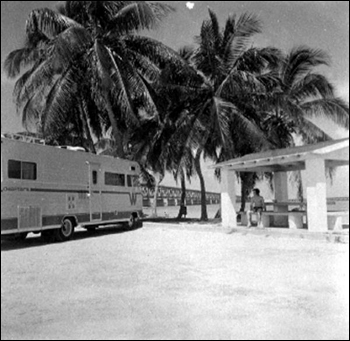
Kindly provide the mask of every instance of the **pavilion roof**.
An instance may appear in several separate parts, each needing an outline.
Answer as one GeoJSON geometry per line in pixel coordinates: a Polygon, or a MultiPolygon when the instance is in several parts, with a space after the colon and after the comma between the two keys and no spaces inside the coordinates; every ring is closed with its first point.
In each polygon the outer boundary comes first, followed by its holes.
{"type": "Polygon", "coordinates": [[[324,159],[326,163],[326,167],[336,167],[349,165],[349,138],[336,140],[310,145],[289,148],[285,149],[271,150],[265,152],[247,155],[241,158],[233,159],[216,165],[211,168],[227,169],[235,171],[246,172],[283,172],[299,170],[304,170],[306,160],[314,158],[320,158],[324,159]]]}

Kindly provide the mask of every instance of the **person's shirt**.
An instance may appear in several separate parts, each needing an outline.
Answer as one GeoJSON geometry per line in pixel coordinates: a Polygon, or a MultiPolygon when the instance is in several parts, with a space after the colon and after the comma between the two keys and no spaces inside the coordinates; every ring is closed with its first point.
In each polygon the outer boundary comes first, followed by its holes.
{"type": "Polygon", "coordinates": [[[251,208],[263,208],[264,210],[265,206],[264,199],[262,196],[253,196],[251,200],[251,208]]]}

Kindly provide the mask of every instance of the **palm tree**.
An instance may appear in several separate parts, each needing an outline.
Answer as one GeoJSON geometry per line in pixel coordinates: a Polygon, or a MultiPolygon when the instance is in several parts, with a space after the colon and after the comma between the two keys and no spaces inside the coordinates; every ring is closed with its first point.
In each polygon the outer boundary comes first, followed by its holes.
{"type": "MultiPolygon", "coordinates": [[[[193,65],[206,77],[206,82],[212,89],[211,103],[203,101],[214,115],[207,114],[205,119],[210,125],[203,124],[201,145],[204,155],[220,161],[271,148],[280,148],[293,145],[295,134],[301,136],[304,143],[313,143],[330,138],[309,119],[319,117],[327,117],[344,127],[349,128],[349,112],[348,105],[335,96],[333,87],[325,77],[312,71],[318,65],[328,65],[328,59],[324,52],[303,47],[294,49],[288,56],[284,56],[279,50],[272,48],[257,49],[248,47],[249,38],[260,31],[260,23],[252,16],[244,15],[239,18],[229,17],[224,31],[220,31],[216,15],[210,10],[210,20],[203,23],[201,34],[197,39],[199,46],[193,53],[191,58],[193,65]],[[216,156],[219,147],[220,155],[216,156]]],[[[259,177],[255,174],[248,177],[242,176],[242,193],[253,186],[259,177]]],[[[267,178],[271,179],[270,175],[266,174],[267,178]]],[[[205,109],[202,113],[205,118],[205,109]]]]}
{"type": "Polygon", "coordinates": [[[170,147],[168,143],[171,135],[171,126],[167,125],[162,125],[155,121],[151,121],[149,122],[145,122],[138,128],[134,130],[134,133],[131,137],[133,144],[132,155],[133,159],[138,161],[142,168],[153,178],[154,196],[152,206],[152,216],[157,218],[157,201],[160,184],[164,179],[166,171],[172,171],[171,165],[169,163],[169,157],[166,158],[162,155],[170,155],[170,147]]]}
{"type": "Polygon", "coordinates": [[[194,67],[202,78],[202,86],[199,92],[197,90],[197,99],[192,102],[190,113],[193,117],[192,125],[189,129],[189,140],[196,153],[195,158],[196,171],[200,179],[202,208],[201,219],[207,220],[205,181],[201,169],[201,157],[210,158],[215,161],[233,157],[243,153],[239,146],[248,144],[251,150],[261,149],[267,142],[259,124],[260,122],[255,112],[247,105],[247,101],[254,93],[265,93],[268,86],[272,83],[277,82],[276,78],[271,71],[272,67],[277,65],[280,57],[277,50],[271,48],[259,49],[250,47],[252,36],[261,31],[261,23],[254,15],[244,14],[240,17],[230,16],[226,22],[225,28],[221,31],[216,13],[209,10],[210,19],[203,22],[200,35],[196,40],[198,47],[185,49],[190,65],[194,67]]]}
{"type": "Polygon", "coordinates": [[[93,134],[98,137],[102,137],[102,132],[112,126],[113,136],[117,145],[119,156],[124,156],[127,143],[124,139],[125,132],[139,123],[142,118],[153,119],[158,115],[149,90],[150,84],[155,81],[164,67],[178,58],[175,52],[155,40],[137,35],[140,30],[155,28],[159,23],[173,8],[166,5],[141,1],[67,1],[55,11],[44,9],[34,10],[28,18],[26,28],[26,41],[25,46],[9,54],[5,62],[5,68],[9,77],[17,77],[24,70],[15,87],[14,94],[18,109],[22,111],[22,123],[38,122],[40,131],[47,136],[59,136],[66,125],[73,120],[73,116],[78,115],[84,124],[85,135],[93,134]]]}
{"type": "MultiPolygon", "coordinates": [[[[349,105],[336,96],[334,87],[325,76],[317,72],[316,68],[322,66],[330,66],[330,58],[324,51],[310,48],[305,46],[301,46],[293,49],[281,59],[276,71],[280,79],[280,85],[271,88],[255,103],[262,119],[263,129],[276,148],[286,148],[295,145],[295,137],[299,138],[304,144],[312,144],[328,140],[332,138],[315,124],[315,120],[326,119],[330,120],[342,127],[349,129],[349,105]]],[[[292,175],[292,180],[296,182],[298,187],[298,196],[302,201],[303,193],[301,177],[300,172],[292,175]]],[[[334,171],[330,169],[329,176],[334,176],[334,171]]]]}
{"type": "Polygon", "coordinates": [[[186,193],[185,184],[185,177],[190,178],[194,173],[192,150],[187,144],[188,127],[190,122],[193,118],[189,113],[192,103],[191,101],[197,99],[198,90],[202,85],[202,77],[198,76],[195,70],[192,68],[182,58],[181,63],[170,64],[163,70],[159,79],[151,90],[155,105],[159,114],[156,120],[143,120],[139,127],[135,128],[130,137],[133,146],[132,151],[132,157],[136,160],[155,177],[155,196],[153,204],[153,215],[156,216],[156,204],[157,188],[167,172],[173,174],[176,181],[180,176],[184,197],[186,193]]]}
{"type": "Polygon", "coordinates": [[[334,87],[325,76],[315,71],[318,66],[330,66],[330,58],[324,51],[302,46],[294,49],[282,59],[277,71],[281,81],[280,86],[270,89],[265,98],[259,103],[260,107],[259,110],[264,112],[265,116],[264,121],[265,129],[273,140],[277,142],[279,148],[287,147],[294,143],[293,134],[299,136],[305,144],[310,144],[331,139],[331,138],[312,121],[315,119],[329,119],[341,126],[349,129],[349,105],[336,96],[334,87]]]}

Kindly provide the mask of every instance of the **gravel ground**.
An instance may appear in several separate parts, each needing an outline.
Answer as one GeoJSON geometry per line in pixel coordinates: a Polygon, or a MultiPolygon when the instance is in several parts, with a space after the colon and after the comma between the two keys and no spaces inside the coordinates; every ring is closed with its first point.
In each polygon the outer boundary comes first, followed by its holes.
{"type": "Polygon", "coordinates": [[[79,231],[71,242],[56,244],[46,244],[36,237],[31,237],[20,243],[1,241],[1,340],[29,339],[34,340],[81,340],[85,339],[108,340],[240,340],[349,340],[349,244],[329,244],[323,241],[280,238],[276,239],[253,235],[226,234],[222,232],[194,231],[170,229],[153,225],[131,232],[106,229],[97,232],[93,235],[79,231]]]}

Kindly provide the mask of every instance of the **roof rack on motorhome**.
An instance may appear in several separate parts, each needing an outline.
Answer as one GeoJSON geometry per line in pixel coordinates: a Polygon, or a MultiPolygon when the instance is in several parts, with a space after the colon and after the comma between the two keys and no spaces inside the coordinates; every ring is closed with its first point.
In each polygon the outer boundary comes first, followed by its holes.
{"type": "Polygon", "coordinates": [[[36,137],[13,133],[7,133],[1,132],[1,138],[5,138],[15,140],[24,142],[29,143],[31,143],[45,145],[45,140],[36,137]]]}

